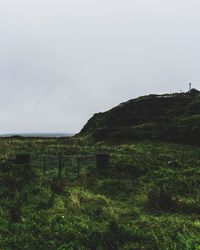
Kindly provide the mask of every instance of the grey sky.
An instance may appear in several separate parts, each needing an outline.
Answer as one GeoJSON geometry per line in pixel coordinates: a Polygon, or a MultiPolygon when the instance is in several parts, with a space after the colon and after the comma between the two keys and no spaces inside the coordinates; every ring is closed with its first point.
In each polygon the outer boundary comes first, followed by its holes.
{"type": "Polygon", "coordinates": [[[195,88],[200,88],[200,28],[200,0],[194,0],[42,0],[0,0],[0,125],[0,133],[19,132],[78,132],[90,117],[96,112],[104,111],[124,101],[145,94],[154,93],[186,91],[188,87],[190,80],[195,88]]]}

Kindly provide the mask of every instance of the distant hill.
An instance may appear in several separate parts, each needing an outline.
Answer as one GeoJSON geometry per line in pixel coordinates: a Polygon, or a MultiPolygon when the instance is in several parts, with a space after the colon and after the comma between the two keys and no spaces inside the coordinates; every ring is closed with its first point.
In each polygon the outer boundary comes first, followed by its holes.
{"type": "Polygon", "coordinates": [[[73,136],[72,134],[62,133],[19,133],[13,134],[15,133],[11,133],[9,134],[4,134],[0,135],[0,137],[14,137],[18,138],[23,137],[41,137],[45,138],[60,137],[69,137],[73,136]]]}
{"type": "Polygon", "coordinates": [[[157,95],[153,94],[136,98],[120,104],[120,105],[106,112],[95,114],[87,123],[80,132],[80,135],[86,135],[91,137],[97,141],[103,140],[118,141],[141,140],[146,139],[150,139],[171,141],[195,143],[200,143],[200,93],[197,89],[192,89],[191,92],[170,94],[157,95]]]}

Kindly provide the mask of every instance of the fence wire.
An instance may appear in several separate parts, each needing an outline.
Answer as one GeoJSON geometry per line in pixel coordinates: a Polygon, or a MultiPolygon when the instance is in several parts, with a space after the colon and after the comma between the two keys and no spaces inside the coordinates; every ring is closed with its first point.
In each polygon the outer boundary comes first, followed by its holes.
{"type": "Polygon", "coordinates": [[[64,155],[60,156],[50,155],[32,155],[31,158],[31,166],[38,169],[43,172],[44,175],[48,176],[52,176],[65,177],[70,180],[75,180],[88,171],[91,171],[96,165],[96,161],[95,156],[91,155],[64,155]]]}

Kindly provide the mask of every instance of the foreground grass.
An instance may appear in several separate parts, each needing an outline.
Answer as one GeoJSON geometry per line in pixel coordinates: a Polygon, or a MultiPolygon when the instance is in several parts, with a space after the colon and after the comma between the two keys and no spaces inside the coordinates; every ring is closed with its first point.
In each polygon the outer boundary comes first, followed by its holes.
{"type": "Polygon", "coordinates": [[[1,196],[0,223],[0,249],[82,249],[159,249],[187,249],[196,250],[200,249],[200,202],[199,198],[200,174],[200,147],[192,146],[161,143],[154,144],[147,142],[143,143],[120,145],[90,145],[80,141],[71,141],[51,139],[47,141],[38,139],[13,139],[1,141],[1,145],[3,149],[2,156],[8,157],[16,152],[50,153],[67,152],[71,154],[82,153],[108,152],[111,156],[110,167],[104,176],[97,175],[94,169],[81,175],[79,180],[71,182],[64,177],[62,189],[59,193],[54,188],[52,179],[43,176],[39,169],[19,168],[12,166],[10,170],[6,170],[5,166],[1,167],[1,183],[0,192],[1,196]]]}

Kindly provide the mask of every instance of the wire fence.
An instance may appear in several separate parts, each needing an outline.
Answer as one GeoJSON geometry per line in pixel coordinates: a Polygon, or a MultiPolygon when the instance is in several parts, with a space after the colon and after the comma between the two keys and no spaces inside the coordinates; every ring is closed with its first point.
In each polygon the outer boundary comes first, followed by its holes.
{"type": "Polygon", "coordinates": [[[36,168],[43,172],[43,175],[48,176],[58,176],[59,178],[64,177],[68,178],[70,180],[78,179],[84,172],[89,171],[90,171],[96,167],[96,159],[94,155],[62,155],[58,156],[52,155],[31,155],[30,159],[30,163],[32,167],[36,168]]]}
{"type": "Polygon", "coordinates": [[[62,178],[66,178],[70,181],[73,181],[84,175],[95,171],[99,174],[105,174],[108,168],[109,158],[109,154],[79,155],[54,155],[46,154],[42,155],[36,154],[17,154],[16,156],[8,159],[0,159],[0,170],[6,169],[6,165],[9,166],[15,165],[16,167],[21,166],[25,167],[29,166],[38,170],[44,176],[51,178],[57,177],[61,179],[62,178]]]}

